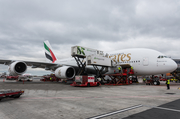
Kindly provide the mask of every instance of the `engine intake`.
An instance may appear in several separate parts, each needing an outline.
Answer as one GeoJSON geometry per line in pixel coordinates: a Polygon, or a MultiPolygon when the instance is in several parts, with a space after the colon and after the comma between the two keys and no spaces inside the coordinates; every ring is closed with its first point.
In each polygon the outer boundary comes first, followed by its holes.
{"type": "Polygon", "coordinates": [[[18,61],[14,62],[11,64],[10,63],[9,70],[10,75],[14,75],[15,76],[16,75],[20,75],[26,72],[27,68],[27,66],[25,62],[21,62],[18,61]]]}
{"type": "Polygon", "coordinates": [[[64,67],[60,67],[55,70],[55,76],[59,78],[64,79],[65,78],[66,79],[70,79],[74,78],[75,74],[75,69],[72,67],[66,66],[62,66],[64,67]]]}

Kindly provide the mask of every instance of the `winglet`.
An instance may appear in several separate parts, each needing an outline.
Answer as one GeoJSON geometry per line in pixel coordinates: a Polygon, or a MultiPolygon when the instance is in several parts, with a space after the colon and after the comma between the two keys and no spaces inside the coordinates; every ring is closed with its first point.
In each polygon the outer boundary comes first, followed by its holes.
{"type": "Polygon", "coordinates": [[[54,54],[51,46],[48,40],[46,41],[44,41],[44,43],[45,55],[48,60],[49,61],[53,63],[57,60],[56,56],[54,54]]]}

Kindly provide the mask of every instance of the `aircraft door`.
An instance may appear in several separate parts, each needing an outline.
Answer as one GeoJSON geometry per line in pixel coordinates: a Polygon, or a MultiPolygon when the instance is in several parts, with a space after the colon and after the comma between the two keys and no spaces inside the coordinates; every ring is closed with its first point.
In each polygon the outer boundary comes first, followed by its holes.
{"type": "Polygon", "coordinates": [[[143,66],[148,66],[149,65],[149,61],[148,57],[144,57],[143,60],[143,66]]]}

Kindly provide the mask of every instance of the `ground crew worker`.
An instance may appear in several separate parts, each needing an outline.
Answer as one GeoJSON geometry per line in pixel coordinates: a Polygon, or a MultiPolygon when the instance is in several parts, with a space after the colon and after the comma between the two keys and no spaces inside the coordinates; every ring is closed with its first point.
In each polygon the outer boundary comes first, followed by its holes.
{"type": "Polygon", "coordinates": [[[144,84],[146,82],[146,78],[144,78],[143,80],[144,84]]]}
{"type": "Polygon", "coordinates": [[[50,77],[50,81],[52,81],[52,77],[50,77]]]}
{"type": "Polygon", "coordinates": [[[133,70],[133,67],[131,65],[131,70],[133,70]]]}
{"type": "Polygon", "coordinates": [[[173,82],[173,78],[171,78],[171,82],[173,82]]]}
{"type": "Polygon", "coordinates": [[[118,67],[119,73],[121,72],[121,67],[118,67]]]}
{"type": "Polygon", "coordinates": [[[171,89],[170,88],[170,79],[167,79],[166,83],[167,85],[167,90],[171,89]]]}

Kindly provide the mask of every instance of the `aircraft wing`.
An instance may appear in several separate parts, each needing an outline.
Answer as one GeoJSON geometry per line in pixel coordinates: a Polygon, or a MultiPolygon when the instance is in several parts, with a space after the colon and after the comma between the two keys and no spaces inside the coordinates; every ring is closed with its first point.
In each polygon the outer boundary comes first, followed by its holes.
{"type": "MultiPolygon", "coordinates": [[[[54,70],[59,67],[64,66],[61,64],[51,63],[41,62],[27,61],[21,61],[19,62],[24,62],[28,65],[26,66],[31,66],[33,68],[42,68],[48,70],[54,70]]],[[[0,64],[9,65],[14,62],[16,61],[20,61],[18,60],[4,60],[0,59],[0,64]]]]}

